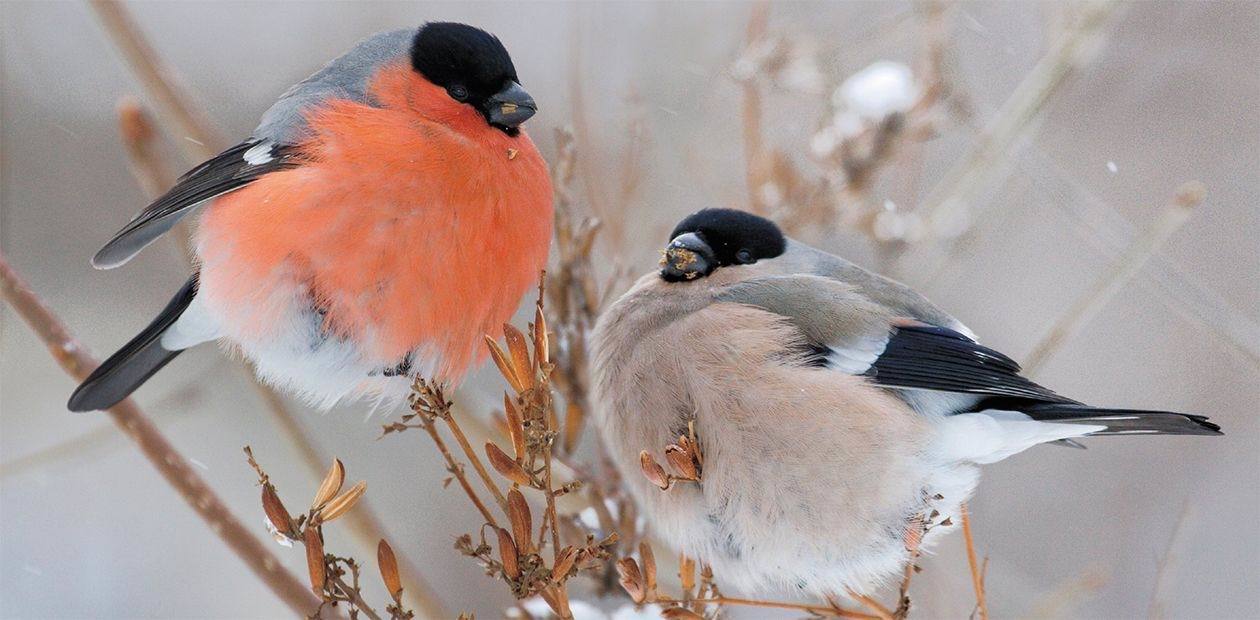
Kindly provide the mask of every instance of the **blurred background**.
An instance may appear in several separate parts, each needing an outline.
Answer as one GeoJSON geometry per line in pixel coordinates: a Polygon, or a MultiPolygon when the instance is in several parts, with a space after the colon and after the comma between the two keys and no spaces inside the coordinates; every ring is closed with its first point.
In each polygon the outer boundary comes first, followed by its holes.
{"type": "MultiPolygon", "coordinates": [[[[1224,427],[1224,438],[1118,438],[1091,441],[1087,451],[1040,447],[988,468],[972,508],[978,549],[988,557],[989,606],[994,617],[1253,618],[1260,604],[1260,538],[1254,524],[1260,501],[1260,60],[1260,5],[1254,2],[1093,4],[983,2],[931,6],[902,2],[776,3],[762,9],[742,3],[130,2],[133,19],[224,140],[242,139],[277,95],[367,34],[441,19],[473,23],[501,36],[541,110],[527,128],[548,158],[555,152],[554,130],[577,120],[580,201],[609,221],[597,253],[601,270],[649,271],[669,229],[681,216],[710,205],[756,208],[792,223],[795,235],[908,282],[972,327],[988,345],[1025,360],[1066,313],[1082,319],[1033,371],[1040,382],[1090,403],[1202,412],[1224,427]],[[1073,309],[1119,262],[1134,274],[1083,314],[1073,309]],[[1185,181],[1202,182],[1204,199],[1190,210],[1168,207],[1185,181]],[[1125,249],[1163,228],[1151,251],[1125,249]],[[891,130],[897,147],[886,154],[875,141],[891,130]]],[[[17,317],[5,306],[0,345],[0,617],[277,617],[290,612],[229,552],[104,415],[70,415],[63,406],[73,385],[17,317]]],[[[94,272],[87,258],[145,203],[120,140],[116,106],[121,97],[154,104],[87,3],[0,1],[0,242],[5,256],[91,350],[107,355],[142,328],[187,276],[175,244],[158,243],[121,270],[94,272]]],[[[289,403],[318,453],[342,458],[352,480],[368,480],[368,497],[397,551],[414,563],[448,608],[499,618],[511,597],[450,545],[478,519],[464,497],[440,484],[446,474],[437,452],[419,434],[377,439],[387,415],[352,403],[322,415],[289,403]]],[[[248,526],[294,571],[303,571],[303,552],[271,545],[242,446],[250,444],[286,495],[308,497],[319,482],[233,360],[208,345],[186,353],[137,393],[136,399],[248,526]]],[[[953,536],[925,560],[911,592],[917,617],[966,617],[973,602],[960,536],[953,536]]],[[[482,371],[459,396],[471,411],[487,411],[503,387],[482,371]]],[[[177,171],[191,137],[173,136],[157,153],[177,171]]],[[[335,530],[328,543],[373,563],[374,550],[335,530]]]]}

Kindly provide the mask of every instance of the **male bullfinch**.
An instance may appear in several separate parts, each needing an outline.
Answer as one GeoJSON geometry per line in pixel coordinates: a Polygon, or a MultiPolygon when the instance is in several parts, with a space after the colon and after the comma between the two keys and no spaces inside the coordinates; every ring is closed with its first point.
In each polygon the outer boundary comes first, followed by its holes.
{"type": "Polygon", "coordinates": [[[253,362],[262,378],[322,406],[351,395],[401,400],[408,392],[412,374],[456,381],[484,356],[483,335],[498,333],[545,265],[551,235],[552,193],[546,164],[520,125],[536,112],[535,102],[522,87],[508,52],[496,37],[479,29],[457,23],[429,23],[415,29],[372,35],[281,96],[248,139],[186,173],[171,190],[141,212],[97,253],[92,263],[103,270],[121,265],[205,201],[194,242],[199,269],[144,331],[101,365],[73,394],[68,407],[75,411],[104,409],[123,399],[182,350],[213,339],[230,343],[253,362]]]}
{"type": "Polygon", "coordinates": [[[600,318],[593,337],[594,401],[604,442],[657,535],[684,553],[713,565],[716,574],[743,590],[796,592],[824,596],[867,591],[900,572],[909,557],[907,546],[927,525],[929,542],[970,496],[977,481],[977,465],[995,462],[1038,444],[1088,436],[1142,434],[1219,435],[1219,427],[1200,416],[1169,412],[1095,408],[1059,395],[1019,375],[1020,367],[1007,356],[977,343],[968,328],[907,287],[784,236],[772,221],[739,211],[711,209],[687,217],[674,229],[659,272],[645,275],[600,318]],[[641,449],[666,462],[662,449],[687,433],[693,422],[704,464],[699,484],[678,484],[663,492],[639,471],[641,449]]]}

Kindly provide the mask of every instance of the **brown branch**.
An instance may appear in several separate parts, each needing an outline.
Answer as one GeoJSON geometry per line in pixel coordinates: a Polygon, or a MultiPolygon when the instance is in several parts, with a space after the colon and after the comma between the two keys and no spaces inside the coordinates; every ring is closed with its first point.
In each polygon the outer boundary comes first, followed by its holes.
{"type": "MultiPolygon", "coordinates": [[[[107,411],[108,415],[136,445],[163,477],[203,519],[211,530],[249,566],[265,585],[294,611],[303,616],[318,608],[318,602],[309,589],[283,568],[277,558],[236,518],[208,485],[131,399],[126,399],[107,411]]],[[[44,305],[0,254],[0,294],[5,300],[47,346],[52,356],[69,375],[79,381],[85,380],[97,363],[69,333],[59,319],[44,305]]]]}
{"type": "Polygon", "coordinates": [[[353,604],[358,611],[366,615],[372,620],[383,620],[381,616],[364,601],[358,589],[346,584],[342,578],[334,575],[329,575],[329,579],[334,583],[337,588],[346,599],[353,604]]]}
{"type": "Polygon", "coordinates": [[[491,493],[502,510],[507,511],[507,502],[494,480],[489,474],[483,463],[470,444],[460,426],[448,406],[441,415],[459,444],[466,457],[471,463],[486,487],[491,493]]]}
{"type": "Polygon", "coordinates": [[[167,126],[167,133],[174,138],[190,163],[195,164],[213,156],[222,149],[223,143],[210,128],[210,124],[202,112],[191,103],[194,99],[180,84],[175,74],[164,63],[140,31],[124,6],[115,0],[89,0],[103,27],[156,104],[163,124],[167,126]]]}
{"type": "Polygon", "coordinates": [[[849,596],[865,606],[874,613],[875,616],[881,620],[894,620],[894,615],[892,611],[887,608],[870,596],[850,591],[849,596]]]}
{"type": "Polygon", "coordinates": [[[697,599],[692,602],[704,604],[730,605],[803,611],[824,616],[830,616],[860,620],[883,620],[878,616],[865,614],[836,607],[747,599],[722,596],[704,599],[697,599]]]}
{"type": "MultiPolygon", "coordinates": [[[[119,128],[132,172],[146,197],[152,201],[174,184],[174,178],[157,151],[155,142],[158,131],[143,108],[133,99],[125,98],[118,103],[119,128]]],[[[246,378],[254,387],[274,422],[311,472],[319,476],[329,459],[316,448],[315,444],[279,393],[258,380],[255,368],[245,359],[241,363],[246,378]]],[[[404,587],[426,617],[444,617],[449,616],[430,586],[419,577],[420,571],[409,558],[404,557],[404,587]]],[[[362,548],[374,548],[378,541],[386,537],[383,525],[365,499],[347,518],[347,528],[362,548]]],[[[190,244],[188,227],[182,223],[167,235],[174,240],[185,259],[191,261],[194,255],[190,244]]]]}
{"type": "Polygon", "coordinates": [[[960,516],[973,588],[976,598],[976,614],[979,620],[988,620],[988,614],[984,582],[984,568],[979,565],[971,528],[969,513],[965,504],[960,506],[960,516]]]}
{"type": "Polygon", "coordinates": [[[437,431],[435,424],[430,423],[424,426],[448,464],[448,470],[457,480],[467,495],[486,521],[492,526],[498,527],[497,522],[491,513],[484,504],[468,482],[461,465],[457,463],[437,431]]]}

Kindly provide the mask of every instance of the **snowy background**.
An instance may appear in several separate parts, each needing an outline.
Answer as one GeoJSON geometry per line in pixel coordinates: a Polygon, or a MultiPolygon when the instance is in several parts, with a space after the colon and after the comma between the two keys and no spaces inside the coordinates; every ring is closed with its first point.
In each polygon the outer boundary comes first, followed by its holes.
{"type": "MultiPolygon", "coordinates": [[[[977,199],[996,219],[961,258],[898,274],[972,327],[987,343],[1020,359],[1131,238],[1150,223],[1183,180],[1205,183],[1207,200],[1152,261],[1036,377],[1061,392],[1098,404],[1183,410],[1211,415],[1228,433],[1222,438],[1120,438],[1091,441],[1088,452],[1041,447],[989,468],[973,506],[978,546],[989,558],[989,605],[994,617],[1253,617],[1260,605],[1260,542],[1254,519],[1260,504],[1260,106],[1260,3],[1159,2],[1123,5],[1097,48],[1048,103],[1029,137],[1008,151],[1009,170],[977,199]]],[[[528,127],[545,154],[552,153],[552,129],[570,117],[573,54],[577,51],[597,152],[586,154],[615,191],[628,117],[641,115],[649,140],[644,185],[627,216],[631,234],[624,262],[646,272],[674,221],[697,208],[744,204],[738,87],[727,69],[739,52],[750,6],[731,3],[650,4],[136,2],[128,5],[158,51],[180,73],[225,138],[244,137],[276,95],[366,34],[436,19],[467,20],[501,36],[541,111],[528,127]]],[[[6,306],[0,348],[0,617],[278,617],[288,611],[222,546],[105,417],[64,411],[72,384],[6,306]]],[[[173,245],[159,243],[121,270],[96,272],[88,257],[144,203],[119,146],[114,103],[142,90],[83,2],[0,2],[0,206],[0,242],[7,257],[95,353],[110,353],[142,327],[187,276],[173,245]]],[[[341,457],[384,519],[395,549],[417,562],[450,607],[493,619],[508,601],[505,590],[450,547],[476,518],[454,489],[442,491],[440,458],[418,435],[376,440],[380,426],[360,406],[300,418],[323,450],[341,457]]],[[[137,399],[244,521],[265,536],[255,481],[239,449],[250,443],[286,493],[304,497],[317,485],[277,431],[236,365],[210,346],[188,352],[137,393],[137,399]]],[[[962,6],[950,32],[957,76],[982,127],[1050,45],[1061,5],[971,2],[962,6]]],[[[896,29],[909,4],[851,2],[774,5],[771,28],[809,38],[825,51],[821,71],[832,85],[877,60],[914,61],[914,33],[896,29]]],[[[966,617],[972,601],[960,540],[955,536],[926,561],[912,593],[920,617],[966,617]]],[[[766,96],[767,139],[792,153],[805,153],[824,99],[785,92],[766,96]]],[[[975,140],[975,129],[949,124],[925,149],[918,184],[897,187],[899,202],[916,202],[975,140]]],[[[864,237],[831,236],[827,248],[869,265],[875,256],[864,237]]],[[[275,548],[287,565],[302,574],[302,551],[275,548]]],[[[495,394],[485,372],[471,391],[489,403],[495,394]]],[[[333,529],[330,545],[372,558],[333,529]]]]}

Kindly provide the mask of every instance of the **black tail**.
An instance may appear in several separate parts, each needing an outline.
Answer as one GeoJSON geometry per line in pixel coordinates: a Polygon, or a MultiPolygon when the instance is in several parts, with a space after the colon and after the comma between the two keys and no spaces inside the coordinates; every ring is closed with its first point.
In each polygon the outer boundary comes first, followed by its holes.
{"type": "Polygon", "coordinates": [[[1023,406],[1018,409],[1035,420],[1062,423],[1090,425],[1106,425],[1106,430],[1094,432],[1090,436],[1137,434],[1175,435],[1221,435],[1220,427],[1203,416],[1172,412],[1123,409],[1095,408],[1083,405],[1066,403],[1036,403],[1023,406]]]}
{"type": "Polygon", "coordinates": [[[198,280],[194,274],[149,326],[93,371],[71,396],[67,405],[70,411],[83,412],[108,409],[128,396],[154,374],[181,352],[164,349],[161,345],[161,337],[190,304],[197,292],[198,280]]]}

